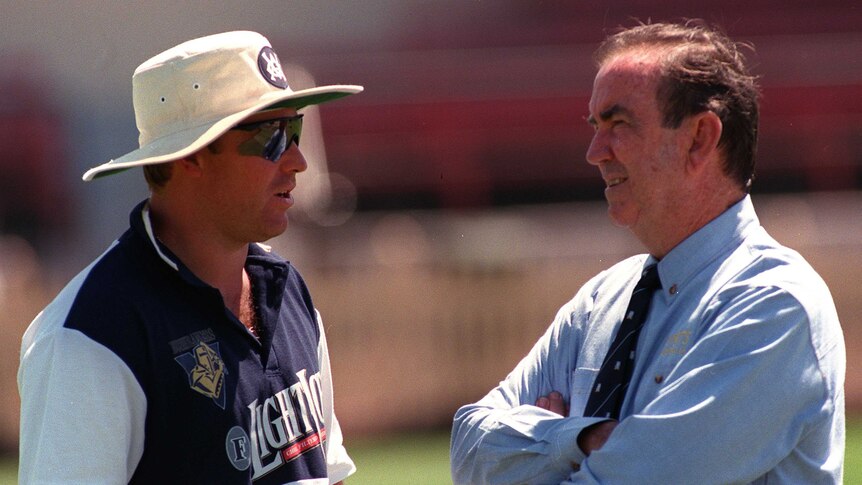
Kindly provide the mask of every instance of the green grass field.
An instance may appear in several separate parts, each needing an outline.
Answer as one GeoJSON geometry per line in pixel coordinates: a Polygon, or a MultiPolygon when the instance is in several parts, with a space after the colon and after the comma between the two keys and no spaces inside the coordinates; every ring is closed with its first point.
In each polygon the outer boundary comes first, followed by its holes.
{"type": "MultiPolygon", "coordinates": [[[[438,433],[421,433],[385,438],[356,440],[347,443],[350,452],[358,467],[357,473],[348,479],[349,485],[387,485],[391,484],[438,485],[450,484],[448,455],[449,437],[447,431],[438,433]]],[[[845,484],[862,484],[862,416],[848,422],[845,468],[845,484]]],[[[16,461],[10,458],[0,460],[0,485],[16,484],[16,461]]]]}
{"type": "Polygon", "coordinates": [[[361,440],[345,443],[357,466],[357,473],[348,479],[349,485],[393,485],[398,484],[433,485],[452,484],[449,469],[449,431],[437,433],[424,433],[412,435],[401,435],[394,438],[371,440],[361,440]]]}

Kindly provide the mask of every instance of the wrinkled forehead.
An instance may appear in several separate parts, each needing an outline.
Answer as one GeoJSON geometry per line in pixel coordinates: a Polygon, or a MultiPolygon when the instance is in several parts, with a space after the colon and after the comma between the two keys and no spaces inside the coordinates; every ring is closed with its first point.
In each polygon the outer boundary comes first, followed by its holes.
{"type": "Polygon", "coordinates": [[[618,104],[635,105],[655,102],[660,72],[660,57],[654,53],[635,51],[629,51],[614,56],[606,60],[601,66],[594,81],[592,94],[590,102],[590,111],[595,114],[605,109],[609,106],[618,104]]]}
{"type": "Polygon", "coordinates": [[[633,48],[618,52],[605,59],[600,66],[599,73],[608,70],[615,70],[626,69],[640,72],[645,75],[659,68],[662,61],[670,53],[670,49],[657,47],[653,48],[641,47],[639,48],[633,48]]]}

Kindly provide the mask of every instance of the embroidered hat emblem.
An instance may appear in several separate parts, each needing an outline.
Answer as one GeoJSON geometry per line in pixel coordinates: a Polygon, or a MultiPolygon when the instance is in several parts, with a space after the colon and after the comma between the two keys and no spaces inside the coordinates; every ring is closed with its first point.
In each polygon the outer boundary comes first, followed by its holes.
{"type": "Polygon", "coordinates": [[[282,89],[288,88],[288,83],[278,58],[274,50],[268,46],[264,46],[261,50],[258,56],[258,66],[263,77],[271,84],[282,89]]]}

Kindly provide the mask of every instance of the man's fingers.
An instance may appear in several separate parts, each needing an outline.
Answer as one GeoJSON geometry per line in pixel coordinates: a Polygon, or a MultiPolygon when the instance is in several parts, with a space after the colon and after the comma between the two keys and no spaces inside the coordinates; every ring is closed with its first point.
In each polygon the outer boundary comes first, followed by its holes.
{"type": "Polygon", "coordinates": [[[559,392],[554,391],[549,394],[548,398],[549,402],[549,406],[547,409],[555,413],[565,416],[568,414],[564,400],[562,396],[559,392]]]}
{"type": "Polygon", "coordinates": [[[568,416],[568,410],[562,395],[558,391],[553,391],[547,396],[542,396],[537,399],[535,404],[536,406],[563,416],[568,416]]]}

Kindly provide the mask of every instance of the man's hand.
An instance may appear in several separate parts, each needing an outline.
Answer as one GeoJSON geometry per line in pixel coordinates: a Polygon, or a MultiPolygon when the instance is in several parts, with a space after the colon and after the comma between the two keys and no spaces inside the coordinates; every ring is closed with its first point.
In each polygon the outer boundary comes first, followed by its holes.
{"type": "MultiPolygon", "coordinates": [[[[578,437],[577,442],[582,451],[588,456],[593,451],[600,449],[608,439],[619,422],[612,420],[608,420],[590,426],[582,430],[578,437]]],[[[538,398],[535,404],[536,406],[563,416],[568,416],[569,409],[560,393],[555,390],[546,396],[542,396],[538,398]]]]}
{"type": "Polygon", "coordinates": [[[538,398],[535,404],[538,407],[555,413],[565,417],[568,416],[568,407],[564,401],[562,396],[558,391],[554,391],[546,396],[542,396],[538,398]]]}
{"type": "Polygon", "coordinates": [[[594,451],[600,449],[609,438],[612,432],[619,422],[612,420],[597,423],[583,429],[579,435],[577,441],[578,445],[584,453],[588,456],[594,451]]]}

